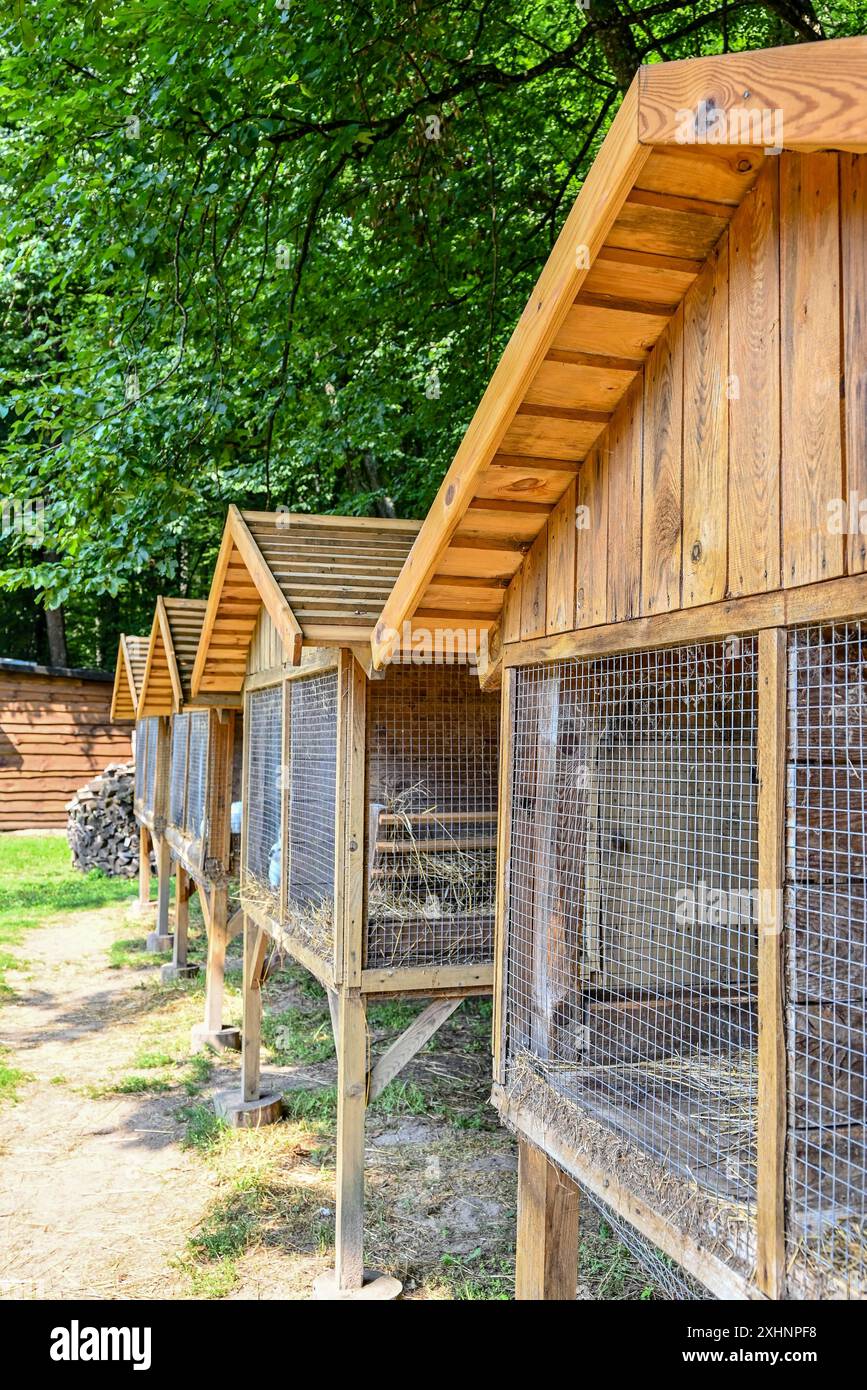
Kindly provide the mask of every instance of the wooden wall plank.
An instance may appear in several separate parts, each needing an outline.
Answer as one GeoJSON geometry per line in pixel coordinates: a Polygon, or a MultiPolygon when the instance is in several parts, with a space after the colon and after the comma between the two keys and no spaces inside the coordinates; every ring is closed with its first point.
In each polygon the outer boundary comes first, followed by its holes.
{"type": "Polygon", "coordinates": [[[642,513],[642,578],[641,611],[644,615],[672,610],[680,605],[682,516],[683,308],[682,304],[651,354],[645,371],[643,496],[642,513]]]}
{"type": "Polygon", "coordinates": [[[728,239],[726,234],[715,247],[697,281],[688,292],[684,302],[683,401],[683,605],[687,607],[724,598],[727,580],[728,481],[728,417],[727,400],[728,352],[728,239]]]}
{"type": "Polygon", "coordinates": [[[780,342],[779,311],[779,160],[767,160],[753,189],[747,195],[729,227],[729,369],[731,384],[729,402],[729,594],[736,596],[776,589],[780,582],[780,342]]]}
{"type": "Polygon", "coordinates": [[[828,524],[828,504],[842,496],[840,381],[840,317],[838,155],[827,153],[794,155],[783,153],[780,166],[782,403],[782,582],[787,587],[837,576],[843,572],[843,537],[831,534],[828,524]]]}
{"type": "Polygon", "coordinates": [[[546,616],[547,562],[547,528],[543,527],[530,550],[525,557],[522,590],[521,619],[521,636],[524,641],[530,636],[541,636],[545,631],[546,616]]]}
{"type": "Polygon", "coordinates": [[[605,620],[606,606],[608,536],[607,453],[596,447],[588,454],[577,479],[576,498],[575,554],[576,558],[574,626],[580,628],[594,625],[605,620]]]}
{"type": "Polygon", "coordinates": [[[860,524],[867,532],[867,155],[840,155],[841,250],[842,254],[841,281],[843,300],[843,348],[845,395],[844,413],[847,513],[849,528],[847,535],[847,566],[849,574],[867,570],[867,535],[861,533],[860,524]]]}
{"type": "Polygon", "coordinates": [[[506,643],[520,640],[521,635],[523,567],[516,572],[511,581],[505,597],[502,621],[502,642],[506,643]]]}
{"type": "Polygon", "coordinates": [[[608,493],[608,549],[606,618],[600,621],[617,622],[639,615],[641,576],[643,405],[644,373],[638,375],[613,418],[608,433],[607,465],[608,493]]]}
{"type": "Polygon", "coordinates": [[[548,634],[567,630],[572,627],[575,608],[576,500],[576,484],[574,479],[549,518],[548,527],[547,556],[546,630],[548,634]]]}

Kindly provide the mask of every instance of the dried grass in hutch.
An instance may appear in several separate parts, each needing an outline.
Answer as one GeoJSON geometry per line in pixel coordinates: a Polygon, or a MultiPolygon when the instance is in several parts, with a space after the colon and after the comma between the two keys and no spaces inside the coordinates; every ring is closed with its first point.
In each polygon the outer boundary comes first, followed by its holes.
{"type": "MultiPolygon", "coordinates": [[[[365,1104],[384,1088],[467,995],[491,992],[495,878],[499,699],[482,691],[472,664],[395,664],[375,679],[370,664],[371,628],[416,538],[417,522],[245,512],[230,510],[193,677],[195,695],[243,692],[245,704],[244,795],[241,902],[246,917],[243,1093],[220,1102],[235,1123],[263,1123],[279,1113],[279,1098],[261,1093],[259,1058],[259,983],[269,941],[311,971],[329,992],[338,1056],[337,1265],[331,1290],[362,1290],[363,1149],[365,1104]],[[365,1000],[373,996],[429,997],[433,1002],[380,1059],[369,1058],[365,1000]]],[[[396,1280],[376,1285],[383,1297],[395,1293],[396,1280]]]]}
{"type": "Polygon", "coordinates": [[[867,187],[867,39],[853,39],[647,66],[632,84],[465,437],[373,636],[374,662],[381,664],[406,618],[450,605],[497,621],[485,680],[503,679],[494,1103],[520,1139],[517,1296],[575,1297],[580,1198],[602,1206],[667,1297],[864,1299],[867,1264],[865,909],[867,842],[865,806],[867,556],[857,502],[863,490],[867,187]],[[689,113],[714,93],[714,137],[689,113]],[[783,151],[768,147],[768,116],[783,151]]]}

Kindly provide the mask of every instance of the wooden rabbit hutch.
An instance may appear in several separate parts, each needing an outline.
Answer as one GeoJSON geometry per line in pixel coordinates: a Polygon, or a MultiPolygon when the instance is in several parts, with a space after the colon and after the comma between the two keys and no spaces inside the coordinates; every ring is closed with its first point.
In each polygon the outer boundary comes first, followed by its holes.
{"type": "Polygon", "coordinates": [[[659,1290],[673,1298],[863,1299],[867,1274],[867,1174],[865,936],[867,913],[867,153],[867,38],[647,66],[626,96],[380,619],[372,649],[381,663],[402,623],[440,599],[441,575],[505,579],[485,681],[503,683],[493,1102],[520,1140],[517,1287],[521,1298],[575,1298],[579,1192],[597,1206],[651,1270],[659,1290]],[[498,537],[500,570],[464,565],[468,524],[478,539],[498,537]]]}
{"type": "Polygon", "coordinates": [[[490,993],[492,985],[499,698],[483,692],[471,664],[392,665],[382,679],[369,680],[371,628],[418,532],[418,522],[241,512],[230,510],[193,677],[194,698],[242,693],[245,701],[241,905],[246,918],[242,1094],[219,1102],[235,1123],[260,1124],[279,1114],[279,1097],[260,1093],[260,978],[268,940],[309,970],[328,991],[338,1058],[338,1144],[336,1274],[323,1285],[324,1296],[389,1296],[399,1287],[395,1280],[365,1281],[362,1257],[364,1117],[367,1106],[467,996],[490,993]],[[371,1060],[366,1023],[366,1000],[388,996],[430,997],[433,1002],[381,1057],[371,1060]]]}
{"type": "MultiPolygon", "coordinates": [[[[119,640],[111,705],[111,722],[132,722],[137,724],[133,739],[133,754],[136,765],[134,803],[140,803],[144,792],[144,776],[146,760],[146,749],[139,750],[138,707],[147,658],[149,637],[123,634],[119,640]],[[139,761],[140,750],[143,757],[139,761]]],[[[136,814],[139,821],[139,908],[149,908],[151,882],[150,838],[148,829],[141,819],[136,804],[136,814]]]]}
{"type": "Polygon", "coordinates": [[[175,932],[170,936],[158,926],[151,943],[155,949],[173,949],[172,963],[163,967],[163,978],[174,979],[197,971],[186,959],[190,894],[197,890],[208,937],[205,1020],[192,1031],[195,1046],[239,1047],[239,1029],[222,1025],[225,952],[232,933],[241,928],[241,916],[230,919],[230,893],[238,888],[240,828],[233,830],[232,808],[240,809],[240,757],[242,741],[239,697],[192,699],[190,683],[206,610],[205,600],[158,598],[140,701],[140,712],[149,720],[167,722],[161,838],[168,850],[159,864],[166,883],[172,860],[175,866],[175,932]]]}

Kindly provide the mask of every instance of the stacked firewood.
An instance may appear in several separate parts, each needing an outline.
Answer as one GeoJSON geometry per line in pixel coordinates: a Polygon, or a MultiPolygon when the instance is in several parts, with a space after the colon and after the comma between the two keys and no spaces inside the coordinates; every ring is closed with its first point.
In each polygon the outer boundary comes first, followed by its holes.
{"type": "Polygon", "coordinates": [[[67,836],[72,852],[73,866],[84,871],[97,867],[110,876],[133,877],[139,872],[139,835],[133,807],[135,765],[131,763],[111,764],[76,793],[66,807],[68,813],[67,836]]]}

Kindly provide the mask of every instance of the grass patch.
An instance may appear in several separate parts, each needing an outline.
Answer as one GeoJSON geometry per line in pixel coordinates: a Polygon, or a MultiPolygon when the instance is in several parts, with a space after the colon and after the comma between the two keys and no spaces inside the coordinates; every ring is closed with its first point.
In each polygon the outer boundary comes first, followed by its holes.
{"type": "Polygon", "coordinates": [[[406,1029],[427,1005],[429,1001],[418,1003],[397,999],[368,1004],[367,1013],[368,1024],[371,1029],[400,1032],[406,1029]]]}
{"type": "Polygon", "coordinates": [[[310,1090],[299,1089],[286,1092],[283,1097],[285,1111],[290,1120],[314,1120],[318,1122],[336,1121],[337,1107],[337,1087],[327,1087],[310,1090]]]}
{"type": "Polygon", "coordinates": [[[18,1098],[18,1086],[29,1079],[26,1073],[19,1069],[6,1064],[3,1057],[8,1055],[7,1050],[0,1048],[0,1101],[8,1101],[15,1102],[18,1098]]]}
{"type": "Polygon", "coordinates": [[[329,1014],[315,1014],[296,1007],[288,1007],[279,1013],[271,1015],[266,1013],[263,1019],[262,1034],[264,1043],[269,1048],[274,1064],[287,1065],[300,1062],[318,1062],[326,1060],[334,1054],[333,1038],[329,1014]]]}
{"type": "Polygon", "coordinates": [[[181,1143],[182,1148],[195,1150],[201,1153],[206,1153],[212,1150],[229,1128],[225,1121],[216,1114],[212,1106],[202,1103],[184,1107],[179,1113],[185,1124],[185,1133],[181,1143]]]}
{"type": "Polygon", "coordinates": [[[195,1096],[210,1082],[215,1064],[213,1055],[205,1052],[192,1055],[186,1063],[187,1074],[183,1082],[184,1087],[188,1095],[195,1096]]]}
{"type": "Polygon", "coordinates": [[[145,1070],[162,1068],[173,1065],[175,1060],[170,1054],[163,1052],[149,1052],[145,1051],[139,1053],[133,1061],[132,1066],[138,1070],[145,1070]]]}
{"type": "Polygon", "coordinates": [[[581,1239],[579,1251],[579,1273],[592,1288],[594,1300],[618,1300],[645,1301],[656,1297],[655,1287],[642,1268],[604,1220],[600,1220],[597,1230],[587,1232],[581,1239]]]}
{"type": "Polygon", "coordinates": [[[61,837],[34,834],[25,836],[0,835],[0,993],[12,993],[5,979],[5,971],[21,964],[1,948],[19,945],[25,929],[39,926],[52,916],[102,908],[113,903],[131,900],[137,892],[136,880],[111,878],[95,869],[84,875],[71,867],[69,846],[61,837]]]}
{"type": "Polygon", "coordinates": [[[411,1081],[403,1081],[396,1079],[388,1084],[371,1105],[371,1109],[390,1115],[407,1114],[420,1115],[428,1113],[433,1109],[430,1099],[419,1085],[411,1081]]]}
{"type": "Polygon", "coordinates": [[[500,1259],[484,1259],[481,1247],[465,1255],[444,1254],[441,1258],[441,1286],[448,1297],[458,1301],[509,1301],[512,1297],[514,1281],[514,1271],[509,1261],[500,1259]]]}
{"type": "Polygon", "coordinates": [[[166,958],[166,953],[155,954],[147,952],[144,936],[132,938],[126,938],[114,941],[108,949],[109,965],[110,969],[120,969],[124,968],[139,969],[151,967],[156,960],[166,958]]]}

